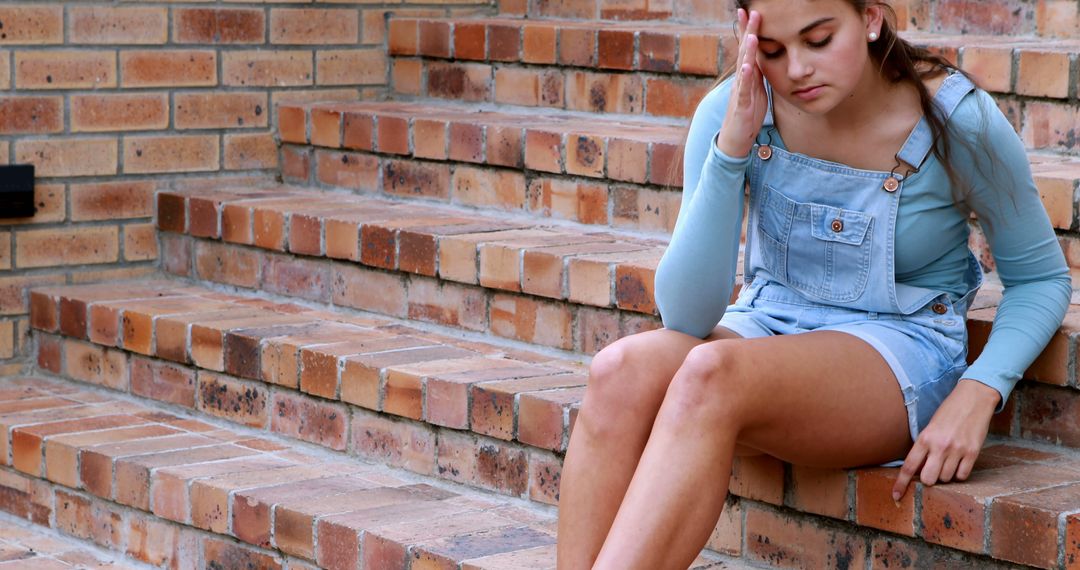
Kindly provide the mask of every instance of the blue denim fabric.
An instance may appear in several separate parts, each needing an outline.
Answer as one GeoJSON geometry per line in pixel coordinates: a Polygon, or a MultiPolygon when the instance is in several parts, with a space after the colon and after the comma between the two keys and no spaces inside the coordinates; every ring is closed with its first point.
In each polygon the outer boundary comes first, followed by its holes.
{"type": "MultiPolygon", "coordinates": [[[[752,152],[748,178],[750,193],[743,290],[719,323],[746,337],[836,329],[856,336],[871,344],[891,366],[905,397],[912,439],[916,438],[966,369],[966,313],[983,279],[980,263],[969,250],[964,294],[955,299],[947,293],[895,282],[895,226],[905,173],[863,170],[786,151],[772,143],[782,144],[772,122],[771,103],[762,133],[752,152]],[[892,177],[899,183],[892,188],[885,184],[892,177]]],[[[918,169],[930,154],[932,141],[925,119],[913,131],[897,156],[918,169]]],[[[963,75],[953,74],[945,80],[933,99],[946,118],[973,86],[963,75]]]]}

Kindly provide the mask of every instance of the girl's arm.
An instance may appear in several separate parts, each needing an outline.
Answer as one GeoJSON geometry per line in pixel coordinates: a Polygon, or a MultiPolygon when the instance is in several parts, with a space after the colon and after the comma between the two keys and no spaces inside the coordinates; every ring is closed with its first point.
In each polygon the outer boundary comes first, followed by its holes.
{"type": "Polygon", "coordinates": [[[655,299],[665,327],[701,338],[709,334],[723,315],[733,291],[737,265],[744,199],[745,173],[750,157],[732,158],[716,148],[716,137],[724,118],[733,81],[728,79],[706,96],[698,107],[692,120],[684,156],[684,181],[681,207],[671,241],[658,266],[655,278],[655,299]]]}

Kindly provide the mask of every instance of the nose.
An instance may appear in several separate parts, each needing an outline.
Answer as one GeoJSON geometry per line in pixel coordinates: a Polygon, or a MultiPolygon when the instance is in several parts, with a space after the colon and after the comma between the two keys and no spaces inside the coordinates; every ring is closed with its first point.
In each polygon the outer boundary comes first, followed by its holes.
{"type": "Polygon", "coordinates": [[[812,66],[802,54],[795,52],[790,54],[788,61],[788,70],[789,79],[794,80],[799,80],[810,76],[814,70],[812,66]]]}

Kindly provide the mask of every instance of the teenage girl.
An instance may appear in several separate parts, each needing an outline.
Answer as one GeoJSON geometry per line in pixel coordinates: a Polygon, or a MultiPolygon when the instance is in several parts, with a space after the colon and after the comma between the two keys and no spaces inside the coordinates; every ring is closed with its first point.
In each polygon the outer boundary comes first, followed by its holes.
{"type": "Polygon", "coordinates": [[[692,119],[685,153],[682,207],[669,245],[656,272],[655,297],[665,328],[621,338],[593,357],[588,386],[565,459],[561,482],[558,569],[686,569],[705,544],[724,507],[733,456],[765,453],[795,464],[832,468],[902,463],[892,497],[898,501],[916,476],[924,485],[967,479],[986,436],[993,412],[1001,410],[1015,384],[1061,324],[1072,294],[1068,267],[1033,182],[1022,142],[989,96],[943,60],[896,37],[891,7],[874,0],[737,0],[740,49],[734,73],[703,98],[692,119]],[[974,210],[989,242],[1004,289],[988,344],[971,366],[966,364],[966,313],[982,281],[982,269],[968,248],[968,216],[974,210]],[[746,186],[749,190],[743,288],[731,306],[746,186]]]}

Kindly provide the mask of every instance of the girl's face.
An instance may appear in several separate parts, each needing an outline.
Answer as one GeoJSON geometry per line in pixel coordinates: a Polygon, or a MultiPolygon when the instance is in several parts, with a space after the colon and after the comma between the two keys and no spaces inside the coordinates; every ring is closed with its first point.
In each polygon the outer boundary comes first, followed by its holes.
{"type": "Polygon", "coordinates": [[[811,114],[825,114],[850,98],[867,75],[868,65],[872,63],[869,55],[868,36],[870,32],[881,32],[881,8],[871,7],[863,14],[845,0],[754,0],[749,7],[762,15],[759,36],[759,51],[757,58],[760,69],[773,88],[774,95],[811,114]]]}

